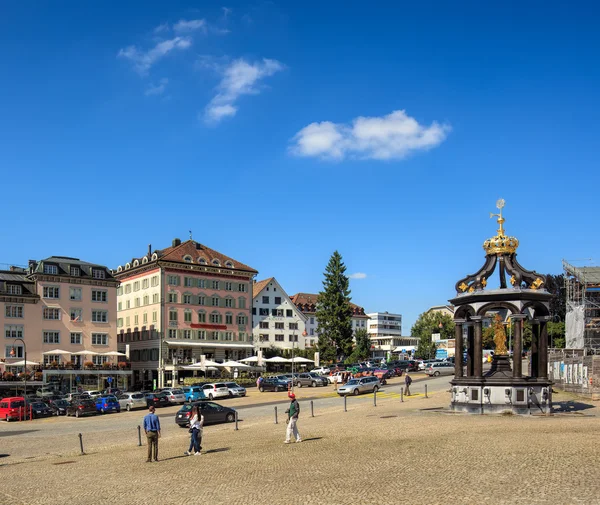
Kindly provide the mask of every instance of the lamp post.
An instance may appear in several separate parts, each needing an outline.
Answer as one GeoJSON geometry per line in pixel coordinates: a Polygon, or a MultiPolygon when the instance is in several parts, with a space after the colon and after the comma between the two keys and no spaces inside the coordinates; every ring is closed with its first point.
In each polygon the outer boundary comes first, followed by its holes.
{"type": "MultiPolygon", "coordinates": [[[[24,362],[24,377],[25,375],[24,384],[24,397],[26,396],[27,374],[27,359],[26,344],[22,338],[15,338],[14,341],[18,340],[22,342],[23,346],[24,362]]],[[[14,343],[9,354],[12,356],[16,356],[16,353],[14,343]]]]}

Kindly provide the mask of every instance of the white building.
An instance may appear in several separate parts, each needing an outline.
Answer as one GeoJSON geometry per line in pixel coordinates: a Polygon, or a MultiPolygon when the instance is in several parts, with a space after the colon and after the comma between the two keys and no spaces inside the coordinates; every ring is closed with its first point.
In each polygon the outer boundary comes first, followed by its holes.
{"type": "Polygon", "coordinates": [[[308,337],[307,322],[308,318],[299,310],[274,277],[253,283],[253,304],[252,308],[253,340],[256,351],[272,347],[284,349],[304,349],[314,344],[314,338],[308,337]]]}
{"type": "Polygon", "coordinates": [[[418,339],[404,336],[402,336],[402,315],[385,312],[367,313],[369,319],[367,331],[371,340],[371,348],[373,358],[378,359],[382,358],[386,359],[390,357],[391,353],[402,353],[403,349],[407,353],[412,353],[418,344],[418,339]]]}

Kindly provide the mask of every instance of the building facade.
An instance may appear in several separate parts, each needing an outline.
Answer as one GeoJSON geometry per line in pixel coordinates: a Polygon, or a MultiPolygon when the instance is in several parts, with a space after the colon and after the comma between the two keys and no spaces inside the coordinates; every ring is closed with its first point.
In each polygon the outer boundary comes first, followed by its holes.
{"type": "Polygon", "coordinates": [[[306,328],[307,316],[303,314],[289,297],[274,277],[261,281],[255,282],[253,286],[253,305],[252,310],[253,332],[255,350],[262,350],[267,348],[290,349],[304,349],[310,346],[314,339],[310,339],[306,328]]]}
{"type": "Polygon", "coordinates": [[[116,295],[118,283],[106,266],[85,262],[72,257],[53,256],[40,261],[29,260],[29,268],[12,267],[9,271],[0,271],[0,300],[4,305],[0,318],[0,324],[4,329],[4,363],[7,368],[13,363],[23,360],[26,351],[27,361],[32,363],[28,368],[45,368],[51,365],[56,368],[80,368],[87,362],[99,367],[115,358],[106,354],[117,350],[117,336],[116,332],[117,308],[116,295]],[[52,354],[51,350],[60,350],[60,353],[52,354]],[[23,339],[25,345],[18,339],[23,339]]]}
{"type": "Polygon", "coordinates": [[[121,283],[118,293],[118,316],[119,344],[121,349],[129,348],[131,363],[136,383],[146,387],[153,385],[160,387],[173,384],[184,374],[185,366],[199,362],[203,358],[220,361],[241,359],[252,354],[253,349],[251,317],[253,279],[257,271],[248,266],[192,240],[184,242],[174,239],[170,248],[153,251],[150,246],[146,255],[136,258],[117,268],[116,277],[121,283]]]}
{"type": "Polygon", "coordinates": [[[414,339],[410,337],[402,336],[402,316],[399,314],[395,314],[387,312],[377,312],[366,314],[369,318],[368,325],[368,332],[371,342],[372,357],[376,359],[388,359],[392,353],[409,353],[415,349],[418,344],[418,339],[414,339]]]}
{"type": "MultiPolygon", "coordinates": [[[[316,317],[316,309],[318,294],[298,293],[291,297],[291,300],[306,317],[307,346],[315,345],[318,341],[318,321],[316,317]]],[[[352,313],[352,329],[354,335],[358,329],[366,329],[367,325],[368,317],[365,313],[364,308],[350,302],[352,313]]]]}

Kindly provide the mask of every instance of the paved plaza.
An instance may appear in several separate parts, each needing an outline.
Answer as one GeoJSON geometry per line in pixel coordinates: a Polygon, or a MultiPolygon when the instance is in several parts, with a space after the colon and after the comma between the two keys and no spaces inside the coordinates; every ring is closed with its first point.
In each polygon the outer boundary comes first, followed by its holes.
{"type": "MultiPolygon", "coordinates": [[[[163,432],[158,463],[145,463],[146,446],[138,447],[133,431],[145,411],[85,420],[86,427],[98,423],[98,433],[85,433],[87,455],[80,457],[76,430],[60,431],[53,437],[34,438],[35,432],[12,436],[12,431],[24,429],[25,423],[1,424],[0,502],[13,504],[114,503],[181,503],[187,500],[213,504],[358,504],[369,503],[446,504],[600,504],[600,471],[596,441],[600,432],[597,406],[560,392],[554,399],[564,412],[553,416],[479,416],[447,413],[448,394],[440,390],[426,398],[421,394],[402,403],[396,393],[378,395],[376,408],[371,395],[349,400],[347,413],[339,399],[315,401],[315,418],[310,415],[310,402],[301,400],[302,411],[299,426],[303,443],[283,445],[285,428],[282,411],[277,426],[269,405],[251,416],[251,410],[241,410],[238,432],[232,424],[205,427],[202,457],[184,457],[188,442],[188,431],[176,427],[171,414],[162,416],[163,432]],[[106,430],[106,426],[126,415],[131,416],[131,427],[124,437],[106,430]],[[40,450],[27,456],[12,455],[35,440],[40,442],[40,450]]],[[[46,427],[61,426],[66,419],[48,419],[46,427]]]]}

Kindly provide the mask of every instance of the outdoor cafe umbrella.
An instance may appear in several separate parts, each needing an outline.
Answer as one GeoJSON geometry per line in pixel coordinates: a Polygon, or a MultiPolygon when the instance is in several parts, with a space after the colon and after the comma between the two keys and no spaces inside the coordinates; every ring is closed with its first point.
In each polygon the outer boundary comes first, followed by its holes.
{"type": "Polygon", "coordinates": [[[62,350],[60,349],[53,349],[55,350],[46,351],[41,354],[46,355],[62,355],[71,354],[71,352],[62,350]]]}
{"type": "Polygon", "coordinates": [[[314,360],[302,357],[295,357],[290,360],[293,363],[314,363],[314,360]]]}
{"type": "Polygon", "coordinates": [[[115,351],[108,351],[110,352],[100,353],[101,354],[107,356],[126,356],[126,354],[121,352],[115,351]]]}
{"type": "Polygon", "coordinates": [[[245,363],[255,363],[259,361],[259,360],[258,356],[250,356],[252,357],[245,358],[240,360],[240,362],[245,363]]]}
{"type": "Polygon", "coordinates": [[[35,365],[39,365],[39,363],[37,362],[27,361],[21,360],[21,361],[10,363],[5,363],[6,366],[22,366],[27,365],[25,366],[35,365]]]}
{"type": "Polygon", "coordinates": [[[236,361],[231,361],[231,360],[222,364],[222,366],[226,367],[235,368],[250,368],[250,366],[236,361]]]}
{"type": "Polygon", "coordinates": [[[275,357],[264,359],[263,360],[264,362],[273,363],[288,363],[291,361],[290,360],[279,356],[275,356],[275,357]]]}
{"type": "Polygon", "coordinates": [[[71,353],[73,355],[100,355],[101,353],[89,350],[81,350],[83,351],[79,351],[71,353]]]}

